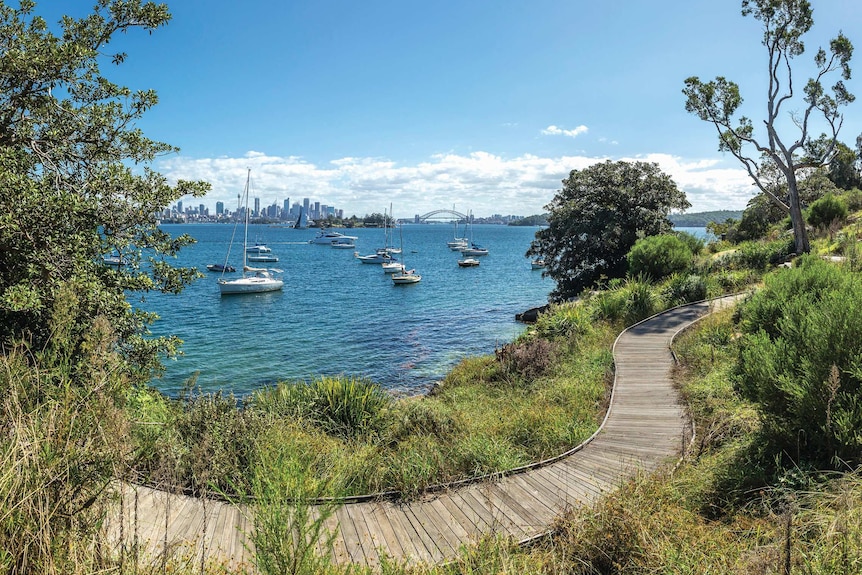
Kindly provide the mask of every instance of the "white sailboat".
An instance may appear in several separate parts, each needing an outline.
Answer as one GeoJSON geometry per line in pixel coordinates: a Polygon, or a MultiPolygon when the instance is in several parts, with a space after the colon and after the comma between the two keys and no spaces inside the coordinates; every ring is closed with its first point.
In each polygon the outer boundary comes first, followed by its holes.
{"type": "MultiPolygon", "coordinates": [[[[249,216],[248,203],[250,180],[250,170],[249,168],[245,191],[245,213],[243,251],[243,260],[242,277],[234,279],[219,278],[218,283],[221,295],[270,292],[282,290],[284,281],[279,278],[274,277],[273,273],[281,273],[281,270],[266,268],[255,268],[247,266],[248,250],[248,228],[249,216]]],[[[230,242],[233,243],[233,237],[230,242]]]]}
{"type": "MultiPolygon", "coordinates": [[[[394,285],[405,285],[418,283],[422,278],[422,276],[416,273],[414,269],[407,270],[403,263],[402,264],[401,270],[391,275],[394,285]]],[[[401,248],[403,252],[403,230],[400,228],[401,248]]]]}
{"type": "MultiPolygon", "coordinates": [[[[453,251],[459,251],[464,248],[468,247],[468,243],[469,241],[467,237],[458,237],[458,219],[456,215],[454,223],[454,235],[452,241],[447,242],[447,246],[453,251]]],[[[453,204],[452,212],[456,211],[455,210],[455,205],[453,204]]],[[[466,221],[465,224],[466,227],[466,221]]]]}

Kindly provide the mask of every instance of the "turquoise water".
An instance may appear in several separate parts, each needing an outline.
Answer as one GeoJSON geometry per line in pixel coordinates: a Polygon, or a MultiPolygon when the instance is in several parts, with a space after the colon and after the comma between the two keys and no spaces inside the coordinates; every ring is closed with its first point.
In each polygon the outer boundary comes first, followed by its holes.
{"type": "MultiPolygon", "coordinates": [[[[166,362],[167,372],[153,384],[167,394],[176,394],[188,379],[197,373],[197,386],[206,391],[225,390],[242,395],[275,381],[309,379],[319,375],[349,374],[367,377],[399,394],[423,393],[464,357],[490,353],[522,332],[525,327],[514,320],[514,314],[545,303],[554,281],[533,270],[524,254],[538,228],[476,225],[473,238],[491,251],[476,268],[458,268],[460,253],[449,250],[445,243],[453,236],[453,226],[441,224],[403,226],[404,262],[424,277],[418,285],[395,286],[378,265],[363,264],[353,257],[353,251],[308,244],[317,231],[250,225],[249,240],[266,242],[281,261],[271,265],[285,270],[283,292],[221,297],[216,282],[219,274],[206,272],[206,264],[223,263],[234,226],[221,224],[162,225],[169,234],[189,233],[199,242],[183,250],[176,264],[197,267],[206,275],[177,296],[151,294],[135,304],[162,317],[151,330],[158,335],[174,334],[184,340],[183,356],[166,362]]],[[[360,229],[347,232],[358,237],[356,250],[364,256],[383,244],[383,229],[360,229]]],[[[242,255],[241,228],[231,249],[231,264],[239,269],[242,255]]]]}

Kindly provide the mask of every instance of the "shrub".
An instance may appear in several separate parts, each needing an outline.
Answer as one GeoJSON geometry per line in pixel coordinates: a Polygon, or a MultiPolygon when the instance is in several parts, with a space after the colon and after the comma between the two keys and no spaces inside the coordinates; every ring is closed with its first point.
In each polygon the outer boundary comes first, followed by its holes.
{"type": "Polygon", "coordinates": [[[503,373],[507,375],[516,375],[528,382],[546,373],[553,364],[557,351],[556,345],[549,340],[539,337],[535,337],[504,345],[496,351],[496,358],[503,368],[503,373]]]}
{"type": "Polygon", "coordinates": [[[673,234],[683,241],[689,248],[693,255],[697,255],[702,252],[706,244],[706,242],[704,238],[696,236],[692,233],[681,231],[677,231],[673,234]]]}
{"type": "Polygon", "coordinates": [[[689,275],[677,273],[672,275],[665,284],[663,291],[663,295],[666,301],[669,306],[674,306],[706,299],[708,291],[706,281],[702,276],[691,274],[689,275]]]}
{"type": "Polygon", "coordinates": [[[682,272],[690,266],[693,257],[692,251],[683,239],[675,235],[668,234],[646,237],[637,241],[627,255],[630,275],[644,275],[655,280],[658,280],[676,272],[682,272]]]}
{"type": "Polygon", "coordinates": [[[330,434],[345,438],[355,437],[362,434],[379,431],[384,419],[384,410],[392,405],[393,398],[378,385],[364,379],[352,377],[322,377],[309,383],[282,383],[275,387],[256,394],[254,402],[259,408],[284,416],[298,418],[313,422],[330,434]]]}
{"type": "Polygon", "coordinates": [[[763,290],[756,293],[740,312],[741,326],[746,334],[736,369],[736,385],[743,396],[757,403],[767,437],[778,450],[789,455],[796,461],[808,461],[820,466],[843,461],[855,466],[862,458],[862,436],[857,432],[862,426],[862,409],[858,397],[862,384],[862,279],[858,274],[807,256],[800,267],[768,276],[763,290]]]}
{"type": "Polygon", "coordinates": [[[815,228],[830,226],[835,220],[842,221],[847,217],[848,209],[846,202],[840,198],[836,197],[828,192],[826,195],[812,203],[809,209],[808,218],[808,223],[815,228]]]}
{"type": "Polygon", "coordinates": [[[539,336],[547,338],[580,336],[589,332],[592,328],[592,319],[590,310],[580,302],[570,302],[553,306],[545,313],[540,315],[535,324],[536,331],[539,336]]]}

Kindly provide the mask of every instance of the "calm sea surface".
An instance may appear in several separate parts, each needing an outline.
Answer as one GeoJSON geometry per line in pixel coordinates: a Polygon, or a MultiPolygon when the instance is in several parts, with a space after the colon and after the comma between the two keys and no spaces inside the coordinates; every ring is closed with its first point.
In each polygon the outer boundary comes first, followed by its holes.
{"type": "MultiPolygon", "coordinates": [[[[220,274],[205,271],[206,264],[224,262],[234,225],[230,224],[162,225],[172,236],[188,232],[198,243],[183,250],[175,264],[197,267],[206,275],[177,296],[150,294],[133,304],[162,316],[152,330],[155,335],[173,334],[184,340],[183,356],[168,362],[165,376],[153,384],[166,393],[175,395],[189,378],[197,374],[197,386],[206,391],[227,390],[241,395],[280,380],[310,379],[318,375],[346,374],[364,376],[398,393],[424,392],[463,357],[488,353],[519,335],[525,327],[514,320],[514,314],[545,303],[554,281],[533,270],[524,254],[538,228],[485,225],[474,226],[474,240],[490,249],[477,268],[459,268],[456,261],[462,256],[446,247],[454,232],[452,224],[403,225],[404,262],[424,277],[418,285],[395,286],[379,265],[362,264],[351,251],[307,243],[317,232],[259,225],[249,227],[249,242],[264,241],[281,260],[271,266],[283,269],[284,288],[282,292],[221,297],[216,282],[220,274]]],[[[364,256],[384,244],[383,229],[339,230],[358,237],[356,250],[364,256]]],[[[238,228],[229,263],[240,269],[242,259],[242,227],[238,228]]]]}
{"type": "MultiPolygon", "coordinates": [[[[197,386],[206,391],[225,390],[242,395],[275,381],[309,379],[319,375],[349,374],[367,377],[392,391],[406,394],[426,391],[462,358],[488,353],[519,335],[525,327],[514,320],[515,314],[544,303],[555,283],[532,268],[524,255],[538,228],[478,225],[473,229],[474,240],[490,249],[477,268],[459,268],[456,261],[462,256],[445,245],[454,233],[452,224],[403,225],[404,262],[424,277],[418,285],[395,286],[379,265],[362,264],[351,251],[307,243],[317,232],[259,225],[249,227],[249,242],[264,241],[281,260],[271,266],[283,269],[284,288],[282,292],[221,297],[216,282],[220,274],[205,271],[207,263],[224,263],[234,226],[230,224],[162,225],[172,236],[188,232],[198,243],[183,250],[175,264],[198,267],[205,275],[179,295],[150,294],[134,304],[162,316],[152,329],[154,335],[176,335],[184,341],[182,357],[166,363],[167,373],[153,384],[167,394],[175,394],[197,373],[197,386]]],[[[364,256],[384,244],[383,229],[339,230],[358,237],[356,250],[364,256]]],[[[239,269],[242,261],[242,227],[232,243],[230,263],[239,269]]],[[[679,228],[703,236],[702,228],[679,228]]]]}

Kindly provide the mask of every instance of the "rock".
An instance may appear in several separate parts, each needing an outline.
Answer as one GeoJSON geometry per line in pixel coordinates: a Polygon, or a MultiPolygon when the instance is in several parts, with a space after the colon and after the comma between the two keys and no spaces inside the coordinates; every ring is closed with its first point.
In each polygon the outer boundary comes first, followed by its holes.
{"type": "Polygon", "coordinates": [[[515,317],[516,321],[520,321],[524,323],[535,323],[539,315],[547,310],[549,306],[547,304],[542,306],[529,309],[522,313],[516,314],[515,317]]]}

